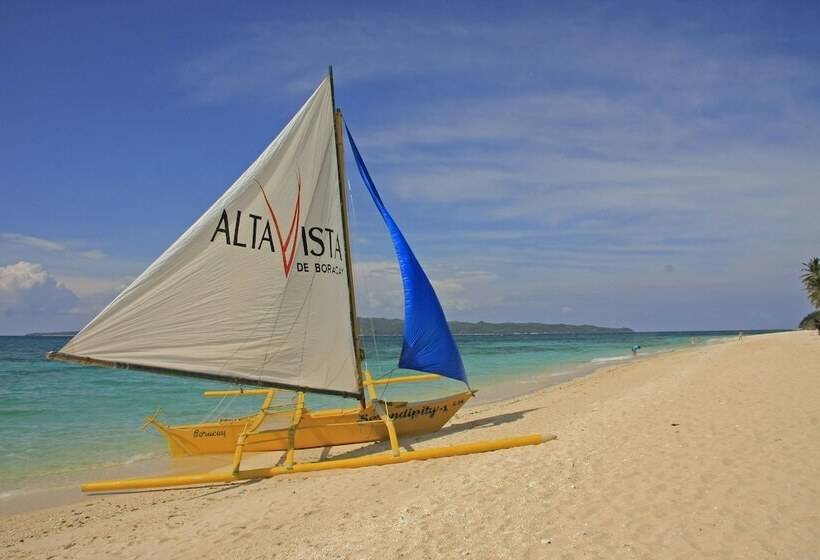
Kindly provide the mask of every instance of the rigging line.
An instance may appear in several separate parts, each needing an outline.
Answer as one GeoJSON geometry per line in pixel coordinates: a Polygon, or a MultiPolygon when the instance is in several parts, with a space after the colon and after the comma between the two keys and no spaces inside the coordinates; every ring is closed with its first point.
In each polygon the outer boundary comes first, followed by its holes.
{"type": "MultiPolygon", "coordinates": [[[[372,344],[375,354],[377,364],[382,362],[380,347],[376,336],[374,319],[371,315],[368,319],[372,344]]],[[[360,223],[352,191],[352,187],[349,179],[346,180],[347,186],[350,211],[353,224],[358,228],[360,223]]],[[[361,279],[360,285],[361,285],[366,296],[370,292],[370,284],[368,276],[364,274],[361,279]]],[[[389,386],[386,384],[380,388],[378,399],[383,401],[389,386]]],[[[398,369],[394,368],[378,378],[389,377],[398,369]]],[[[367,357],[365,355],[365,365],[368,369],[367,357]]]]}
{"type": "MultiPolygon", "coordinates": [[[[384,396],[390,384],[386,384],[382,386],[381,391],[379,395],[379,400],[384,400],[384,396]]],[[[378,379],[390,378],[399,368],[393,368],[385,374],[378,379]]]]}
{"type": "MultiPolygon", "coordinates": [[[[227,416],[227,414],[231,409],[236,399],[230,398],[226,395],[223,395],[212,409],[206,415],[199,423],[204,423],[212,421],[213,419],[217,419],[217,414],[223,416],[227,416]]],[[[230,386],[235,390],[242,391],[243,387],[240,383],[235,382],[230,386]]]]}
{"type": "Polygon", "coordinates": [[[369,317],[370,321],[372,343],[376,354],[377,363],[381,361],[380,351],[375,332],[375,325],[373,317],[369,317]]]}
{"type": "MultiPolygon", "coordinates": [[[[360,224],[353,195],[351,184],[349,178],[345,181],[347,182],[348,197],[352,221],[358,230],[359,222],[360,224]]],[[[376,362],[381,363],[381,358],[379,346],[376,338],[373,317],[369,317],[370,328],[373,347],[376,355],[376,362]]],[[[369,281],[367,275],[362,275],[361,281],[361,285],[366,296],[370,292],[369,281]]],[[[365,363],[367,369],[367,357],[365,354],[365,363]]]]}
{"type": "Polygon", "coordinates": [[[212,409],[199,423],[206,423],[211,421],[211,419],[215,417],[218,410],[222,405],[227,396],[222,396],[220,399],[212,409]]]}

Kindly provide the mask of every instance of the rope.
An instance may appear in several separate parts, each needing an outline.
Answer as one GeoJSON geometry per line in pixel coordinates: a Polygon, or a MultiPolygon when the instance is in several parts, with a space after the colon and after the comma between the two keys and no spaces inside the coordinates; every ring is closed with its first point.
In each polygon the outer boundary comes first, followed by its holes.
{"type": "Polygon", "coordinates": [[[218,409],[219,409],[227,397],[228,396],[222,396],[217,403],[211,410],[199,423],[206,423],[211,421],[211,419],[215,417],[218,409]]]}
{"type": "Polygon", "coordinates": [[[375,328],[372,316],[370,319],[371,333],[372,343],[374,347],[375,352],[377,361],[381,362],[380,350],[377,342],[377,338],[375,332],[375,328]]]}
{"type": "MultiPolygon", "coordinates": [[[[347,185],[351,223],[358,229],[360,223],[350,181],[349,179],[346,181],[347,185]]],[[[370,331],[371,339],[377,362],[381,362],[381,357],[380,350],[375,332],[375,325],[372,317],[369,317],[370,331]]],[[[370,291],[368,278],[365,274],[361,279],[360,284],[363,292],[366,296],[370,291]]],[[[367,353],[365,353],[365,368],[369,370],[369,363],[367,357],[367,353]]]]}
{"type": "MultiPolygon", "coordinates": [[[[201,423],[211,422],[217,415],[217,413],[223,405],[227,402],[224,408],[224,411],[220,411],[221,415],[225,416],[231,407],[235,399],[224,394],[217,402],[215,406],[211,410],[200,422],[201,423]]],[[[243,386],[237,383],[232,386],[236,390],[242,391],[243,386]]]]}
{"type": "MultiPolygon", "coordinates": [[[[377,379],[381,379],[390,378],[398,369],[398,368],[394,368],[389,371],[377,379]]],[[[379,395],[379,400],[383,400],[386,392],[390,384],[386,384],[381,387],[381,392],[379,395]]]]}

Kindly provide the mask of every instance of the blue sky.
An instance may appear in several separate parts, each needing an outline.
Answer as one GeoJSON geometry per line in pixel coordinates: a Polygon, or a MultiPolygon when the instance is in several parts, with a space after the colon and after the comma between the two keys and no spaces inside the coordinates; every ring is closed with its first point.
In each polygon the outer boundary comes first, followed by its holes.
{"type": "MultiPolygon", "coordinates": [[[[142,4],[5,2],[0,5],[0,202],[0,333],[79,328],[170,244],[221,194],[280,130],[334,64],[338,100],[383,195],[436,285],[450,319],[593,323],[645,330],[791,328],[810,309],[799,282],[800,263],[820,253],[820,41],[817,34],[820,12],[817,3],[611,3],[416,4],[402,8],[354,3],[299,6],[284,3],[142,4]]],[[[388,239],[350,165],[360,313],[394,317],[401,315],[401,290],[388,239]]]]}

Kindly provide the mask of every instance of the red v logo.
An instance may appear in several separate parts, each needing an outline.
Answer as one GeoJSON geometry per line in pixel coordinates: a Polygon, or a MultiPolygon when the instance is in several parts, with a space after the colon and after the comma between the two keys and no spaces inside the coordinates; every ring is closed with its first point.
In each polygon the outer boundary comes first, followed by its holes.
{"type": "Polygon", "coordinates": [[[290,225],[287,232],[287,236],[283,241],[283,236],[275,213],[261,184],[254,179],[261,191],[265,200],[270,215],[274,223],[275,228],[282,257],[284,273],[287,278],[292,268],[294,261],[299,237],[298,232],[300,221],[301,176],[297,170],[297,197],[290,225]]]}

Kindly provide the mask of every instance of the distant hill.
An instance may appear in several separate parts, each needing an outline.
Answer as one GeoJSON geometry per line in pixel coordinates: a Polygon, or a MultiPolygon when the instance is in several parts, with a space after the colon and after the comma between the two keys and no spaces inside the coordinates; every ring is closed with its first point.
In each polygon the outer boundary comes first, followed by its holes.
{"type": "MultiPolygon", "coordinates": [[[[537,323],[517,323],[509,322],[499,323],[450,321],[449,325],[454,334],[574,334],[633,332],[630,328],[613,328],[590,325],[551,324],[537,323]]],[[[399,319],[374,318],[360,317],[359,321],[361,333],[369,335],[375,331],[375,335],[386,335],[401,336],[403,332],[403,321],[399,319]]],[[[44,332],[30,333],[25,336],[73,336],[77,331],[63,331],[59,332],[44,332]]]]}
{"type": "Polygon", "coordinates": [[[815,319],[820,318],[820,310],[818,310],[809,314],[800,321],[799,326],[800,329],[808,329],[812,330],[816,328],[815,323],[815,319]]]}
{"type": "MultiPolygon", "coordinates": [[[[454,334],[560,334],[575,333],[580,334],[626,332],[634,332],[628,328],[612,328],[587,325],[554,324],[534,323],[515,323],[509,322],[499,323],[450,321],[449,325],[454,334]]],[[[365,318],[359,317],[360,329],[363,334],[369,334],[374,331],[376,335],[401,335],[403,331],[403,323],[402,319],[365,318]]]]}

